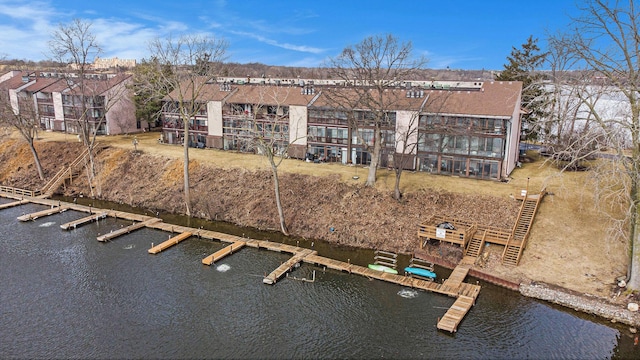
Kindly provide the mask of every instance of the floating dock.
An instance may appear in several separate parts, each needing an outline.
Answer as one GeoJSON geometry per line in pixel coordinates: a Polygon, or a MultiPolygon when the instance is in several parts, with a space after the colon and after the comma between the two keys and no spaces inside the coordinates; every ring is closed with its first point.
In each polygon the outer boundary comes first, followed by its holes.
{"type": "Polygon", "coordinates": [[[184,240],[192,236],[192,233],[187,231],[180,234],[158,245],[154,246],[147,251],[151,254],[156,254],[170,247],[175,245],[184,240]]]}
{"type": "Polygon", "coordinates": [[[54,206],[54,207],[37,212],[23,215],[18,217],[17,219],[23,222],[35,220],[39,218],[40,217],[48,216],[54,214],[63,212],[69,209],[67,206],[54,206]]]}
{"type": "Polygon", "coordinates": [[[9,208],[25,204],[29,203],[29,201],[27,200],[19,200],[21,201],[9,202],[11,203],[0,204],[0,210],[9,208]]]}
{"type": "Polygon", "coordinates": [[[147,226],[149,224],[160,221],[162,220],[160,219],[153,218],[148,220],[132,224],[132,225],[116,230],[104,235],[98,236],[96,240],[103,242],[109,241],[115,238],[147,226]]]}
{"type": "Polygon", "coordinates": [[[437,327],[439,330],[443,330],[451,332],[456,332],[459,324],[470,309],[475,303],[475,298],[462,295],[460,295],[442,318],[438,320],[437,327]]]}
{"type": "Polygon", "coordinates": [[[222,258],[229,255],[245,246],[279,252],[292,253],[292,258],[282,264],[270,274],[264,277],[263,282],[267,284],[275,284],[277,280],[287,273],[298,263],[303,262],[327,268],[359,275],[369,278],[394,283],[402,286],[424,290],[457,298],[453,305],[438,322],[437,329],[455,333],[459,324],[474,304],[480,290],[480,286],[462,282],[469,273],[472,262],[471,259],[464,259],[455,268],[448,279],[442,283],[373,270],[366,267],[318,256],[316,251],[291,245],[263,240],[248,239],[243,237],[207,230],[191,228],[163,223],[161,219],[148,216],[117,211],[92,208],[87,206],[65,203],[61,206],[59,201],[37,198],[27,198],[11,204],[15,206],[29,202],[53,207],[42,212],[25,215],[27,220],[70,209],[93,214],[75,222],[79,223],[95,217],[95,213],[106,213],[112,217],[135,221],[132,225],[102,236],[98,237],[98,241],[107,241],[143,227],[147,227],[180,234],[149,250],[150,253],[159,252],[192,236],[231,243],[230,245],[203,259],[203,263],[209,265],[222,258]]]}
{"type": "Polygon", "coordinates": [[[89,222],[98,221],[107,217],[107,212],[101,212],[103,213],[89,215],[89,216],[73,221],[60,225],[60,227],[64,230],[76,229],[79,226],[89,223],[89,222]]]}
{"type": "Polygon", "coordinates": [[[316,251],[308,249],[303,249],[295,254],[292,258],[288,260],[273,271],[270,274],[263,278],[263,283],[268,284],[275,284],[279,278],[289,271],[304,258],[309,255],[318,253],[316,251]]]}
{"type": "Polygon", "coordinates": [[[242,248],[246,245],[246,241],[237,241],[221,249],[209,256],[208,256],[202,260],[202,263],[206,265],[212,265],[212,264],[242,248]]]}

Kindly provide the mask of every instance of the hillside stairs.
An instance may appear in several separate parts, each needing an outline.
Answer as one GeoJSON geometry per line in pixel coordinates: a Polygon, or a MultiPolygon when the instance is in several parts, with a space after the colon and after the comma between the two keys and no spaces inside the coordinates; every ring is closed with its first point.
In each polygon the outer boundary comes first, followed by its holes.
{"type": "MultiPolygon", "coordinates": [[[[43,187],[40,191],[40,198],[50,198],[58,188],[65,183],[66,180],[71,180],[79,175],[88,162],[89,160],[89,149],[84,149],[82,153],[70,164],[56,173],[43,187]]],[[[94,154],[96,154],[105,147],[96,144],[94,147],[94,154]]]]}
{"type": "Polygon", "coordinates": [[[529,195],[528,193],[523,196],[522,203],[516,222],[512,230],[512,232],[505,246],[502,257],[502,263],[506,265],[517,266],[520,260],[523,251],[526,245],[530,231],[532,225],[540,203],[546,193],[545,188],[539,194],[529,195]]]}

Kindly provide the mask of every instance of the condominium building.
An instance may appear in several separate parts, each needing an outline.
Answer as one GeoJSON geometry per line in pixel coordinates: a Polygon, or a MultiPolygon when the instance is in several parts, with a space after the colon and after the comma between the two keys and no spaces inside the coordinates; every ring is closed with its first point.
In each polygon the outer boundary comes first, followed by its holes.
{"type": "Polygon", "coordinates": [[[131,80],[131,75],[125,74],[86,74],[82,80],[77,74],[69,73],[13,71],[0,76],[0,90],[9,94],[14,112],[31,112],[39,121],[40,127],[45,130],[60,131],[77,134],[80,130],[80,121],[88,125],[90,134],[105,135],[111,135],[141,131],[144,125],[137,121],[135,115],[135,107],[128,90],[127,85],[131,80]]]}
{"type": "MultiPolygon", "coordinates": [[[[356,101],[364,85],[324,79],[284,79],[218,78],[200,80],[201,90],[196,100],[182,96],[182,101],[191,102],[199,111],[189,119],[190,136],[189,145],[229,150],[257,152],[256,139],[268,140],[275,152],[294,158],[366,165],[370,163],[375,130],[379,125],[382,135],[382,148],[379,161],[381,167],[401,166],[406,169],[430,172],[436,174],[497,180],[505,179],[515,167],[519,157],[521,82],[474,81],[444,82],[419,81],[403,82],[383,90],[380,96],[384,109],[369,107],[356,101]],[[344,103],[335,99],[354,99],[344,103]]],[[[181,119],[177,113],[176,94],[170,94],[165,100],[162,141],[174,144],[182,143],[184,132],[181,119]]]]}

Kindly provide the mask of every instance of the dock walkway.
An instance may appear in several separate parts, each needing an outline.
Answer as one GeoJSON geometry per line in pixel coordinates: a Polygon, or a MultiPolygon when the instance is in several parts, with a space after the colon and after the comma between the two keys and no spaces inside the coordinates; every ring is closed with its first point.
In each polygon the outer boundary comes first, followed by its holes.
{"type": "Polygon", "coordinates": [[[61,229],[65,230],[76,229],[77,227],[93,221],[98,221],[98,220],[106,218],[108,213],[106,212],[101,212],[101,213],[89,215],[89,216],[76,220],[60,225],[61,229]]]}
{"type": "MultiPolygon", "coordinates": [[[[147,227],[180,234],[159,245],[149,249],[149,253],[156,253],[176,244],[181,241],[193,236],[230,243],[230,245],[203,259],[203,263],[209,265],[225,256],[229,255],[245,246],[273,251],[291,253],[292,257],[263,279],[265,284],[275,284],[278,279],[292,269],[295,264],[303,262],[353,274],[364,276],[370,279],[376,279],[393,283],[403,286],[438,293],[457,298],[453,305],[438,322],[437,329],[455,332],[459,324],[474,304],[480,290],[480,286],[463,282],[469,271],[471,264],[464,260],[453,270],[450,277],[442,283],[378,271],[361,266],[320,256],[313,250],[291,245],[263,240],[249,239],[242,237],[208,230],[192,228],[164,223],[161,219],[144,215],[94,208],[87,206],[60,202],[46,199],[31,197],[12,203],[13,206],[28,202],[40,204],[53,207],[41,212],[30,214],[31,216],[70,209],[91,214],[90,216],[66,224],[81,223],[95,217],[95,214],[107,214],[112,217],[133,221],[133,224],[108,234],[98,237],[98,241],[107,241],[143,227],[147,227]]],[[[0,196],[10,197],[3,193],[0,196]]]]}
{"type": "Polygon", "coordinates": [[[33,213],[27,214],[20,216],[16,219],[23,222],[35,220],[39,218],[40,217],[48,216],[54,214],[63,212],[69,209],[69,207],[62,205],[60,206],[53,206],[49,209],[47,209],[33,213]]]}
{"type": "Polygon", "coordinates": [[[147,251],[151,254],[156,254],[167,249],[168,248],[178,244],[180,242],[187,239],[192,236],[192,232],[187,231],[180,234],[158,245],[154,246],[147,251]]]}

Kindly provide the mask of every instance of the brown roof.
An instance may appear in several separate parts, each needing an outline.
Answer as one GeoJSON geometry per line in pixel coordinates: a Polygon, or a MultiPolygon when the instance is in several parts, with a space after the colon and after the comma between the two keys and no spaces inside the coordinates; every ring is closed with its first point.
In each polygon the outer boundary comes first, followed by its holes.
{"type": "Polygon", "coordinates": [[[195,91],[199,92],[197,95],[197,99],[203,102],[212,101],[222,101],[233,92],[233,87],[230,92],[221,90],[221,84],[213,82],[209,82],[209,77],[203,77],[196,77],[193,84],[188,80],[183,81],[179,89],[175,89],[166,96],[165,96],[163,100],[168,101],[173,100],[177,100],[180,96],[179,92],[182,92],[183,101],[191,101],[195,91]]]}
{"type": "MultiPolygon", "coordinates": [[[[20,73],[0,83],[0,89],[4,90],[17,89],[25,85],[25,83],[21,77],[26,76],[30,74],[30,72],[20,71],[20,73]]],[[[29,81],[36,80],[34,79],[29,79],[29,81]]]]}
{"type": "MultiPolygon", "coordinates": [[[[132,76],[128,74],[119,74],[115,76],[107,79],[85,79],[83,83],[84,87],[84,95],[100,95],[129,78],[132,76]]],[[[82,92],[79,86],[76,86],[71,89],[71,93],[78,95],[82,92]]],[[[77,80],[73,79],[75,84],[79,83],[77,80]]]]}
{"type": "Polygon", "coordinates": [[[511,117],[520,105],[519,103],[522,86],[522,82],[505,82],[485,81],[480,90],[426,90],[426,94],[430,94],[424,112],[468,115],[481,115],[490,116],[511,117]]]}
{"type": "MultiPolygon", "coordinates": [[[[344,107],[364,110],[367,106],[366,102],[359,102],[358,98],[364,95],[365,92],[369,92],[372,97],[376,97],[375,90],[365,88],[341,87],[326,87],[322,89],[320,97],[313,103],[313,107],[327,108],[344,107]]],[[[386,110],[419,110],[424,102],[426,97],[407,97],[407,89],[391,88],[384,90],[382,101],[373,100],[377,107],[381,103],[386,110]]]]}
{"type": "MultiPolygon", "coordinates": [[[[32,93],[39,92],[59,81],[62,79],[58,78],[48,78],[38,77],[37,79],[36,77],[36,81],[34,84],[30,85],[26,88],[24,90],[32,93]]],[[[46,91],[49,92],[51,91],[46,91]]]]}
{"type": "MultiPolygon", "coordinates": [[[[407,89],[391,89],[385,90],[385,97],[383,101],[387,110],[419,110],[426,98],[426,102],[422,111],[429,113],[441,113],[467,115],[477,115],[511,117],[515,110],[520,96],[522,86],[522,82],[503,82],[485,81],[481,88],[468,90],[442,89],[423,89],[422,97],[407,97],[407,89]]],[[[341,99],[347,99],[353,103],[357,103],[357,98],[362,89],[357,90],[351,87],[337,88],[324,88],[320,97],[313,103],[313,107],[335,107],[336,101],[331,99],[333,94],[341,99]]],[[[347,101],[339,101],[342,103],[347,101]]]]}

